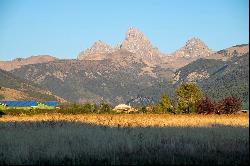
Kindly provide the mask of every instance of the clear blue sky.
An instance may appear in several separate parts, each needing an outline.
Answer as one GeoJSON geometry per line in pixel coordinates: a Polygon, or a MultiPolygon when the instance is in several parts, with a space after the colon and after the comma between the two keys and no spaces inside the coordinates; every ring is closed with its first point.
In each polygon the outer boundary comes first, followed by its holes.
{"type": "Polygon", "coordinates": [[[8,60],[20,57],[28,57],[32,55],[45,54],[49,54],[61,58],[76,58],[79,52],[91,46],[97,40],[103,40],[109,44],[114,45],[122,41],[128,28],[132,26],[141,30],[151,41],[154,46],[159,48],[163,52],[170,53],[184,45],[187,40],[194,36],[198,37],[204,41],[211,49],[218,50],[238,44],[249,43],[249,14],[249,4],[248,0],[88,0],[18,0],[0,0],[0,60],[8,60]]]}

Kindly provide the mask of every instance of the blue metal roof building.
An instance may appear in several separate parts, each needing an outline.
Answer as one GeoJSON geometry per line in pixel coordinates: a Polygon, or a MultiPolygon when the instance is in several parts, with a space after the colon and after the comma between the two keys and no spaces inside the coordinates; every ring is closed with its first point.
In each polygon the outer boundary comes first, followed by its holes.
{"type": "Polygon", "coordinates": [[[38,105],[37,101],[33,100],[21,100],[17,101],[0,101],[1,104],[4,104],[9,107],[29,107],[36,106],[38,105]]]}
{"type": "Polygon", "coordinates": [[[51,108],[49,109],[57,107],[60,104],[56,101],[52,101],[40,102],[33,100],[8,100],[10,101],[6,100],[0,100],[0,105],[2,106],[15,108],[26,107],[31,107],[35,108],[48,109],[49,106],[51,108]],[[48,107],[44,107],[44,106],[48,106],[48,107]],[[42,104],[44,105],[41,105],[42,104]]]}

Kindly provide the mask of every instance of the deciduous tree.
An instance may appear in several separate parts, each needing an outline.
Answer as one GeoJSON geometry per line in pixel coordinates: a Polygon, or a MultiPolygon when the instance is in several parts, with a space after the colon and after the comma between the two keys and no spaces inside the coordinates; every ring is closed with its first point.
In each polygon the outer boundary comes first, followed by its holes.
{"type": "Polygon", "coordinates": [[[216,109],[216,103],[209,98],[208,97],[204,97],[206,98],[202,99],[197,103],[196,108],[197,113],[202,114],[208,114],[215,113],[216,109]]]}
{"type": "Polygon", "coordinates": [[[200,90],[196,84],[192,83],[185,83],[181,85],[176,89],[176,94],[177,98],[178,106],[183,112],[184,113],[188,113],[193,112],[195,108],[195,104],[201,99],[203,95],[201,90],[200,90]]]}
{"type": "Polygon", "coordinates": [[[165,94],[163,95],[162,95],[161,99],[158,105],[158,109],[160,112],[164,112],[168,111],[171,107],[171,103],[167,95],[165,94]]]}

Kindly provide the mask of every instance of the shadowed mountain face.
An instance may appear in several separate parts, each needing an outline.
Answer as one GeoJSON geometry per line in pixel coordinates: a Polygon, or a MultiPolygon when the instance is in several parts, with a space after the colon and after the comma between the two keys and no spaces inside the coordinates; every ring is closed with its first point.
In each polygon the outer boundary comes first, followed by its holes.
{"type": "Polygon", "coordinates": [[[221,99],[227,96],[235,96],[239,98],[244,102],[248,102],[249,98],[249,53],[242,55],[236,55],[225,61],[221,60],[209,59],[200,59],[191,63],[177,71],[174,76],[174,85],[177,86],[184,82],[195,82],[202,88],[206,95],[211,97],[215,99],[221,99]]]}
{"type": "MultiPolygon", "coordinates": [[[[172,94],[172,86],[167,77],[165,77],[163,73],[172,72],[165,69],[157,67],[151,67],[142,62],[137,61],[133,54],[129,54],[123,61],[115,61],[114,59],[96,60],[60,60],[46,63],[27,65],[12,71],[12,73],[46,87],[57,95],[62,97],[70,101],[79,102],[98,102],[105,101],[111,103],[115,103],[126,102],[139,95],[144,96],[151,96],[156,102],[160,96],[160,94],[166,91],[172,94]]],[[[125,52],[117,52],[118,55],[122,57],[125,52]]]]}
{"type": "Polygon", "coordinates": [[[41,101],[51,100],[62,101],[62,102],[66,100],[54,95],[49,91],[47,89],[37,85],[30,81],[22,79],[16,76],[15,76],[9,72],[5,71],[0,69],[0,93],[1,99],[12,100],[31,99],[33,99],[41,101]]]}

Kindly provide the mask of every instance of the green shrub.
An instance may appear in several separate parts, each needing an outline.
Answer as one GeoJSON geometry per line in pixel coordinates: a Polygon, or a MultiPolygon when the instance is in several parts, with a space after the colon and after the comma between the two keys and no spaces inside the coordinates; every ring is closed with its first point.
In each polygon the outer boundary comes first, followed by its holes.
{"type": "Polygon", "coordinates": [[[141,106],[143,107],[138,108],[138,113],[147,113],[147,107],[145,106],[141,106]]]}
{"type": "Polygon", "coordinates": [[[98,111],[98,106],[95,104],[87,103],[83,105],[82,108],[85,112],[88,112],[93,113],[98,111]]]}
{"type": "Polygon", "coordinates": [[[110,104],[105,103],[101,103],[98,110],[98,113],[111,113],[113,108],[112,107],[110,104]]]}

